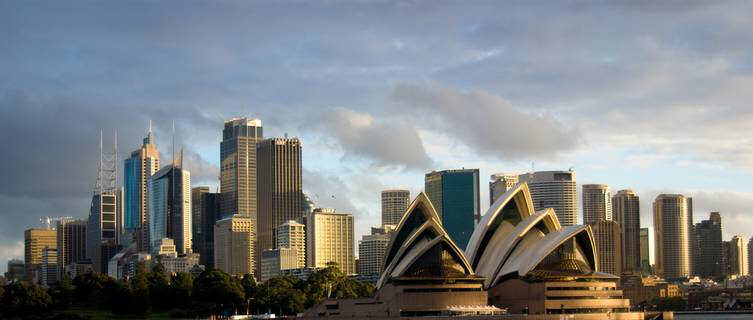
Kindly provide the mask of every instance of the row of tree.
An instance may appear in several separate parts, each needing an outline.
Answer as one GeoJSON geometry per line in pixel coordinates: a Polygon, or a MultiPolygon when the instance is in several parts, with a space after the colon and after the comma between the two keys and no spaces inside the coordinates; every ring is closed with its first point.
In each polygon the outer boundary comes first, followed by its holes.
{"type": "Polygon", "coordinates": [[[167,274],[160,263],[148,272],[143,269],[127,281],[118,281],[100,273],[87,273],[72,279],[65,277],[57,285],[46,290],[34,284],[19,282],[0,287],[0,317],[20,317],[49,314],[74,307],[103,309],[118,314],[146,317],[153,311],[171,311],[174,317],[206,317],[210,315],[228,315],[238,313],[275,313],[281,315],[294,315],[329,298],[356,298],[369,296],[374,289],[371,284],[350,279],[334,265],[315,272],[305,281],[290,276],[275,278],[258,285],[251,274],[241,278],[233,277],[220,270],[206,270],[195,279],[188,273],[167,274]]]}

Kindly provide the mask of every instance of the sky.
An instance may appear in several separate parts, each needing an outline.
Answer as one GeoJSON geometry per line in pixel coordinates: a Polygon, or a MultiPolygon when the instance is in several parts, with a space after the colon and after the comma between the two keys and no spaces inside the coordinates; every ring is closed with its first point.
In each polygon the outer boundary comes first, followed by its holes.
{"type": "Polygon", "coordinates": [[[122,177],[122,160],[139,147],[151,120],[163,163],[171,159],[173,121],[175,146],[183,148],[193,185],[218,186],[219,147],[223,121],[235,117],[261,118],[265,136],[297,136],[303,143],[303,189],[319,205],[355,215],[357,239],[380,222],[380,190],[407,187],[414,196],[423,189],[423,174],[435,169],[480,168],[482,211],[488,208],[487,180],[492,173],[575,169],[579,186],[588,183],[607,183],[613,191],[633,188],[641,198],[641,227],[652,227],[651,203],[659,193],[681,193],[694,198],[695,222],[708,218],[709,211],[721,211],[725,240],[735,234],[753,237],[753,65],[753,1],[534,1],[215,1],[71,1],[0,1],[0,244],[0,272],[5,272],[7,258],[23,258],[23,229],[40,226],[40,216],[87,217],[99,159],[99,132],[103,129],[106,151],[110,152],[117,130],[118,164],[122,177]]]}

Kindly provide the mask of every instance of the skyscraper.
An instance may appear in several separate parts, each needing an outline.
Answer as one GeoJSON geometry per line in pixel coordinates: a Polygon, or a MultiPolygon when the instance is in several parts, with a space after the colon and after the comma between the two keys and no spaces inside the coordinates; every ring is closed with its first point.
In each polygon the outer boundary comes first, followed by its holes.
{"type": "Polygon", "coordinates": [[[651,269],[650,261],[649,242],[649,228],[640,228],[640,258],[641,270],[643,274],[648,275],[653,273],[651,269]]]}
{"type": "Polygon", "coordinates": [[[405,212],[410,200],[410,192],[407,190],[398,190],[394,189],[392,190],[385,190],[381,192],[381,197],[382,225],[397,225],[405,212]]]}
{"type": "Polygon", "coordinates": [[[725,249],[727,265],[727,275],[733,275],[740,276],[747,275],[746,249],[741,236],[733,236],[730,241],[725,241],[725,249]]]}
{"type": "Polygon", "coordinates": [[[722,228],[721,217],[718,212],[712,212],[709,219],[696,224],[694,228],[696,233],[696,243],[695,247],[696,251],[696,273],[702,277],[716,277],[721,276],[726,272],[725,267],[726,266],[722,236],[722,228]]]}
{"type": "Polygon", "coordinates": [[[576,174],[574,170],[569,171],[541,171],[523,174],[518,177],[519,181],[528,183],[534,205],[534,209],[537,211],[549,208],[554,209],[562,226],[577,225],[577,203],[576,174]]]}
{"type": "Polygon", "coordinates": [[[256,145],[263,137],[262,123],[260,119],[235,118],[224,122],[223,137],[221,144],[220,174],[221,198],[221,215],[226,216],[237,214],[256,219],[257,209],[257,168],[256,145]]]}
{"type": "Polygon", "coordinates": [[[203,210],[203,195],[209,193],[209,186],[199,186],[191,188],[191,197],[192,235],[193,238],[192,247],[193,252],[201,253],[198,245],[203,237],[203,220],[201,215],[203,210]]]}
{"type": "Polygon", "coordinates": [[[296,263],[294,268],[304,268],[306,265],[306,238],[305,225],[292,220],[284,223],[277,228],[277,248],[289,248],[296,251],[296,256],[298,260],[296,263]]]}
{"type": "Polygon", "coordinates": [[[357,272],[363,275],[378,275],[382,270],[383,261],[391,236],[391,232],[394,228],[389,229],[389,232],[374,232],[379,229],[372,228],[372,233],[369,235],[364,235],[359,242],[359,264],[357,272]]]}
{"type": "Polygon", "coordinates": [[[583,218],[584,224],[593,224],[600,220],[605,220],[614,221],[612,214],[611,193],[609,187],[604,184],[585,184],[582,186],[583,190],[582,194],[583,202],[583,218]]]}
{"type": "Polygon", "coordinates": [[[750,256],[753,255],[753,237],[751,237],[748,242],[747,245],[747,267],[748,275],[749,275],[753,274],[753,257],[750,256]]]}
{"type": "Polygon", "coordinates": [[[640,227],[640,210],[639,197],[631,190],[620,190],[612,199],[612,219],[620,224],[622,237],[623,271],[628,271],[632,272],[641,270],[640,227]]]}
{"type": "Polygon", "coordinates": [[[26,280],[30,281],[34,281],[35,278],[39,278],[39,269],[42,265],[43,252],[45,248],[50,248],[55,249],[57,246],[57,231],[53,229],[30,228],[24,231],[24,246],[25,270],[26,280]]]}
{"type": "Polygon", "coordinates": [[[465,248],[473,232],[476,225],[480,220],[479,195],[479,169],[459,169],[455,170],[434,171],[425,175],[425,191],[442,221],[443,226],[447,231],[454,242],[461,248],[465,248]]]}
{"type": "Polygon", "coordinates": [[[172,164],[162,168],[149,179],[149,236],[152,246],[150,251],[154,250],[154,244],[164,238],[173,239],[179,255],[191,253],[192,233],[192,217],[190,172],[182,167],[182,154],[178,160],[174,160],[172,164]]]}
{"type": "Polygon", "coordinates": [[[147,135],[143,140],[142,146],[138,149],[132,152],[130,157],[124,161],[124,225],[127,232],[135,237],[138,244],[138,250],[144,252],[149,250],[148,235],[148,181],[150,177],[158,171],[160,163],[159,158],[159,153],[154,142],[150,123],[150,127],[147,135]]]}
{"type": "Polygon", "coordinates": [[[257,263],[260,263],[260,255],[263,250],[276,249],[276,228],[287,221],[300,219],[303,215],[304,200],[302,186],[301,141],[296,138],[269,138],[258,143],[256,155],[258,172],[257,176],[258,204],[258,228],[257,263]]]}
{"type": "Polygon", "coordinates": [[[58,222],[57,229],[57,264],[58,278],[61,279],[67,265],[87,259],[86,252],[87,224],[89,223],[85,220],[76,220],[72,221],[64,219],[58,222]]]}
{"type": "Polygon", "coordinates": [[[691,262],[690,253],[690,243],[689,239],[690,233],[688,221],[688,201],[685,196],[677,194],[659,194],[653,204],[654,214],[655,268],[658,275],[667,279],[671,279],[686,278],[690,276],[690,266],[691,262]]]}
{"type": "Polygon", "coordinates": [[[202,231],[200,235],[193,235],[193,240],[197,247],[200,259],[200,264],[204,265],[208,268],[214,267],[214,226],[217,221],[222,220],[220,209],[221,193],[202,193],[200,202],[202,206],[200,216],[202,220],[200,227],[202,231]]]}
{"type": "Polygon", "coordinates": [[[516,174],[504,173],[495,173],[490,176],[489,188],[489,192],[490,206],[503,194],[508,190],[515,186],[518,182],[518,177],[516,174]]]}
{"type": "Polygon", "coordinates": [[[622,249],[620,231],[620,225],[614,221],[601,219],[591,224],[597,246],[599,271],[616,275],[622,274],[622,249]]]}
{"type": "Polygon", "coordinates": [[[314,268],[326,268],[328,263],[332,262],[336,263],[339,269],[346,274],[355,274],[354,233],[354,222],[352,214],[336,213],[334,209],[327,209],[317,208],[305,218],[307,237],[306,252],[307,262],[307,267],[314,268]]]}
{"type": "Polygon", "coordinates": [[[87,251],[87,256],[92,262],[92,269],[97,272],[107,273],[109,259],[113,257],[121,249],[118,225],[119,225],[118,218],[122,218],[122,207],[123,191],[122,188],[114,191],[106,191],[99,193],[93,194],[87,226],[87,237],[86,241],[87,251]]]}
{"type": "Polygon", "coordinates": [[[42,255],[42,263],[39,270],[40,273],[39,282],[43,287],[47,288],[58,281],[57,260],[57,249],[53,247],[47,247],[43,248],[42,255]]]}
{"type": "Polygon", "coordinates": [[[214,267],[227,273],[233,275],[242,275],[254,273],[254,251],[253,240],[255,237],[254,230],[256,230],[253,218],[236,215],[217,221],[214,227],[214,267]]]}

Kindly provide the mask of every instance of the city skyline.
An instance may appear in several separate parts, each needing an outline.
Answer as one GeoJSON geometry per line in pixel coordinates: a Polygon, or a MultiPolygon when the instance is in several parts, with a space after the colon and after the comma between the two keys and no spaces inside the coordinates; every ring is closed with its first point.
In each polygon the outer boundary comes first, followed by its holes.
{"type": "MultiPolygon", "coordinates": [[[[87,218],[96,171],[98,130],[104,127],[107,142],[118,128],[119,160],[138,148],[151,118],[162,162],[171,161],[171,123],[174,119],[176,145],[185,148],[185,162],[194,186],[217,187],[222,122],[238,116],[264,120],[266,137],[296,136],[303,141],[303,189],[319,207],[331,207],[355,215],[355,240],[381,224],[380,191],[397,187],[418,194],[423,188],[423,175],[434,170],[480,168],[480,213],[488,208],[487,176],[499,172],[528,173],[533,162],[536,170],[566,170],[573,166],[578,173],[578,222],[582,223],[582,184],[609,184],[611,190],[633,189],[641,199],[641,227],[653,228],[651,203],[659,193],[680,193],[693,198],[695,224],[719,210],[725,222],[723,240],[740,233],[748,240],[753,223],[749,202],[753,204],[751,126],[753,116],[745,88],[753,76],[745,40],[753,34],[747,2],[737,6],[701,5],[676,10],[667,4],[586,7],[575,25],[560,29],[560,23],[573,21],[576,7],[554,4],[557,10],[543,12],[530,5],[505,9],[446,5],[415,20],[400,19],[402,14],[422,11],[418,4],[353,4],[336,8],[321,4],[307,4],[309,11],[291,11],[279,23],[258,15],[258,9],[282,12],[274,5],[202,7],[175,12],[172,4],[157,4],[145,15],[121,15],[138,9],[124,4],[108,4],[89,10],[84,6],[33,8],[34,4],[1,3],[0,20],[10,27],[0,29],[6,44],[0,52],[0,68],[9,71],[0,77],[0,131],[8,154],[1,171],[6,180],[0,190],[0,260],[23,257],[23,229],[40,226],[37,219],[51,214],[87,218]],[[304,26],[315,34],[312,41],[291,31],[284,23],[304,26]],[[220,17],[218,24],[199,31],[192,22],[220,17]],[[602,15],[618,16],[605,26],[609,36],[602,32],[602,15]],[[278,31],[274,37],[259,30],[258,23],[278,31]],[[656,12],[655,17],[640,14],[647,6],[656,12]],[[339,13],[344,21],[332,22],[331,15],[339,13]],[[706,27],[726,36],[712,36],[706,27]],[[720,13],[730,19],[715,20],[720,13]],[[541,52],[560,52],[556,57],[541,52]],[[179,19],[164,19],[174,13],[179,19]]],[[[122,185],[122,162],[117,164],[122,185]]]]}

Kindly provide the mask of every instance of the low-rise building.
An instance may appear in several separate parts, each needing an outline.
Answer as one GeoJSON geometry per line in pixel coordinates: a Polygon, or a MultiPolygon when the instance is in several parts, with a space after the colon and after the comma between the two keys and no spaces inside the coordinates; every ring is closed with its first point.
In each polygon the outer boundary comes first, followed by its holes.
{"type": "Polygon", "coordinates": [[[639,274],[623,274],[620,279],[620,284],[619,289],[623,291],[624,296],[632,302],[632,307],[636,308],[643,306],[647,303],[656,298],[677,297],[682,295],[678,285],[669,283],[662,279],[656,276],[642,276],[639,274]]]}
{"type": "Polygon", "coordinates": [[[288,248],[284,247],[271,250],[266,250],[262,252],[261,263],[261,281],[265,281],[282,275],[281,271],[291,269],[299,269],[299,260],[297,248],[288,248]]]}

